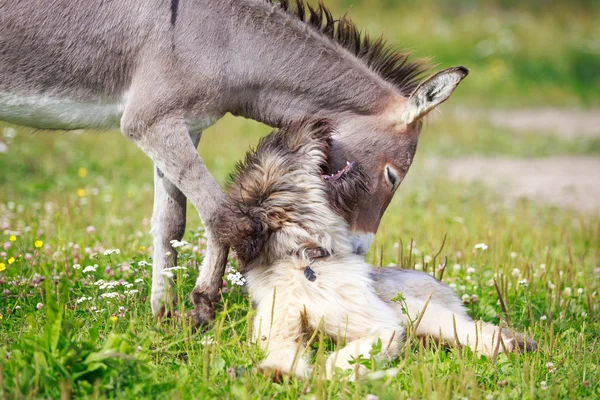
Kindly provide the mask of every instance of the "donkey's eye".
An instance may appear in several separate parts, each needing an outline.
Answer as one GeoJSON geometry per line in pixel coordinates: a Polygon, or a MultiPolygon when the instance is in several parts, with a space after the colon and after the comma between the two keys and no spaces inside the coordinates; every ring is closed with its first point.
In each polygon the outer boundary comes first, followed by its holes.
{"type": "Polygon", "coordinates": [[[384,173],[386,182],[390,185],[391,192],[392,191],[394,191],[399,185],[401,180],[399,175],[395,169],[389,166],[386,166],[385,169],[384,173]]]}

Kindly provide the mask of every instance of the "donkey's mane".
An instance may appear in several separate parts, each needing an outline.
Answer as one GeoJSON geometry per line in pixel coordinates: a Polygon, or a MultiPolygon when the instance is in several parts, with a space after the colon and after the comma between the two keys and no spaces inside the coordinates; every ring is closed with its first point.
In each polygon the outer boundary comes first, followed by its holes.
{"type": "Polygon", "coordinates": [[[353,21],[346,14],[336,21],[333,17],[331,12],[320,0],[316,9],[309,4],[305,4],[303,0],[280,0],[276,3],[271,0],[264,0],[270,4],[278,4],[283,10],[331,40],[337,43],[361,60],[373,71],[397,88],[403,96],[409,97],[422,79],[424,74],[430,69],[426,59],[410,59],[410,52],[397,51],[391,48],[382,36],[373,39],[366,33],[362,33],[353,21]]]}

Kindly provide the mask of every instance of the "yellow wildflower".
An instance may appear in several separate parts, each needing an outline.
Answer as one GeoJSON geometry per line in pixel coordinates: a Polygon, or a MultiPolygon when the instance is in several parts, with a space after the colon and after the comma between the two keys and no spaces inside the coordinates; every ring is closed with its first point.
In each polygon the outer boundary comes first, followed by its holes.
{"type": "Polygon", "coordinates": [[[110,317],[109,316],[109,320],[114,323],[117,322],[118,319],[116,315],[115,317],[114,315],[110,317]]]}
{"type": "Polygon", "coordinates": [[[41,240],[37,240],[34,242],[34,246],[37,248],[41,248],[43,245],[43,241],[41,240]]]}
{"type": "Polygon", "coordinates": [[[17,239],[15,235],[11,235],[9,238],[9,239],[11,242],[15,242],[17,239]]]}
{"type": "Polygon", "coordinates": [[[0,320],[4,319],[3,318],[3,316],[1,313],[0,315],[0,320]]]}
{"type": "Polygon", "coordinates": [[[6,264],[4,263],[0,263],[0,272],[4,271],[6,268],[6,264]]]}
{"type": "Polygon", "coordinates": [[[15,260],[15,259],[14,257],[10,257],[8,260],[8,264],[13,264],[15,260]]]}
{"type": "Polygon", "coordinates": [[[78,170],[78,176],[82,178],[86,177],[88,172],[86,168],[84,167],[80,167],[78,170]]]}
{"type": "Polygon", "coordinates": [[[78,189],[77,190],[77,194],[79,197],[83,197],[87,194],[86,193],[85,189],[81,188],[80,188],[78,189]]]}
{"type": "Polygon", "coordinates": [[[141,252],[143,252],[145,250],[145,246],[139,246],[139,247],[138,251],[141,252]]]}

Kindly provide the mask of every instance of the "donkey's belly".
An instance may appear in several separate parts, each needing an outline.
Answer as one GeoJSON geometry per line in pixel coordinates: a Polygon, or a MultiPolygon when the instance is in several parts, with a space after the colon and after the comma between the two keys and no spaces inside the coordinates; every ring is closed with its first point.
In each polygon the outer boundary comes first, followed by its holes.
{"type": "Polygon", "coordinates": [[[0,92],[0,120],[16,124],[42,129],[72,130],[77,129],[99,129],[104,130],[118,128],[124,108],[124,102],[78,102],[73,100],[39,96],[22,96],[0,92]]]}

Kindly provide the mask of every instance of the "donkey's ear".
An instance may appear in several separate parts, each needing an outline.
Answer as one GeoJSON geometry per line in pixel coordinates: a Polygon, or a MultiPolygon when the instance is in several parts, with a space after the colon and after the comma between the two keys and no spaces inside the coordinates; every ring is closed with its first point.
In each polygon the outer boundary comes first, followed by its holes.
{"type": "Polygon", "coordinates": [[[468,75],[469,71],[467,68],[460,66],[443,70],[431,76],[421,83],[414,91],[408,100],[406,107],[401,117],[402,124],[409,125],[419,120],[429,112],[440,104],[447,100],[461,81],[468,75]]]}

